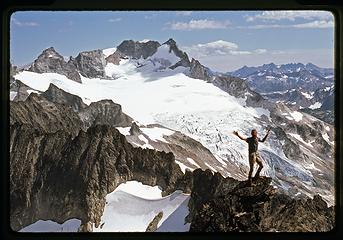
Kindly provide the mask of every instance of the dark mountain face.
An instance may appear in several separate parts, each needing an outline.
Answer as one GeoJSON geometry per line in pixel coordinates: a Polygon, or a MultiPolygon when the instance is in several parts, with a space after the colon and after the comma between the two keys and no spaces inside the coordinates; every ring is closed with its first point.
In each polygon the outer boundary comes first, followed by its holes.
{"type": "Polygon", "coordinates": [[[154,54],[157,50],[157,49],[160,45],[161,44],[156,41],[141,42],[137,41],[129,40],[124,40],[117,48],[117,50],[127,56],[138,59],[142,57],[145,59],[154,54]]]}
{"type": "Polygon", "coordinates": [[[75,59],[71,59],[70,62],[72,62],[83,76],[90,78],[95,78],[100,77],[105,78],[106,76],[105,77],[104,67],[106,63],[105,56],[102,52],[101,50],[94,50],[92,51],[87,51],[79,53],[78,55],[75,59]]]}
{"type": "Polygon", "coordinates": [[[73,80],[77,82],[81,82],[81,79],[77,70],[76,66],[70,61],[66,62],[63,57],[58,53],[57,53],[53,47],[44,50],[41,55],[38,56],[38,57],[29,68],[29,71],[31,71],[39,73],[57,73],[62,74],[73,80]]]}

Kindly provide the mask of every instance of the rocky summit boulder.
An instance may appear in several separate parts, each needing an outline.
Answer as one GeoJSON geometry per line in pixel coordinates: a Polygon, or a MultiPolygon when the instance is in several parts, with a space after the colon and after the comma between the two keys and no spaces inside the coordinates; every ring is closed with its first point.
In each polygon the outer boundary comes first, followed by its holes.
{"type": "Polygon", "coordinates": [[[157,49],[160,45],[160,43],[156,41],[148,41],[144,42],[129,40],[124,40],[117,48],[118,51],[127,56],[138,59],[142,57],[143,58],[145,59],[151,56],[155,53],[156,53],[157,49]]]}
{"type": "Polygon", "coordinates": [[[44,50],[32,64],[29,68],[28,70],[31,71],[39,73],[58,73],[64,75],[70,79],[75,81],[77,82],[81,82],[81,79],[77,70],[77,69],[74,64],[70,61],[66,62],[63,56],[61,56],[58,52],[54,51],[56,50],[52,47],[49,48],[44,50]]]}

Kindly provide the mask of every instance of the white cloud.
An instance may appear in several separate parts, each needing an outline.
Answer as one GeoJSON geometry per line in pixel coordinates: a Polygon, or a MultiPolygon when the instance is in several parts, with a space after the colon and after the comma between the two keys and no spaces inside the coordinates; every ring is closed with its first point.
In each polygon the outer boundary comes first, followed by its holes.
{"type": "Polygon", "coordinates": [[[334,27],[334,23],[333,21],[321,20],[317,20],[313,21],[304,23],[296,24],[261,24],[245,26],[238,26],[235,28],[248,29],[261,29],[280,28],[332,28],[334,27]]]}
{"type": "Polygon", "coordinates": [[[24,22],[20,21],[13,17],[11,19],[13,24],[20,27],[35,27],[40,25],[36,22],[24,22]]]}
{"type": "Polygon", "coordinates": [[[301,10],[288,10],[286,11],[263,11],[262,13],[254,15],[253,16],[249,15],[245,16],[246,22],[250,22],[254,21],[258,19],[265,21],[275,21],[284,20],[295,21],[298,17],[298,19],[313,20],[315,19],[320,20],[333,20],[333,16],[331,12],[325,11],[301,10]]]}
{"type": "Polygon", "coordinates": [[[332,21],[321,20],[317,20],[315,21],[301,24],[297,24],[293,25],[293,27],[298,28],[330,28],[334,27],[334,22],[332,21]]]}
{"type": "Polygon", "coordinates": [[[201,44],[194,44],[196,45],[182,47],[182,49],[188,53],[191,57],[197,58],[201,58],[211,56],[237,55],[263,54],[267,52],[267,50],[265,49],[258,49],[251,51],[244,50],[240,50],[237,44],[235,43],[222,40],[201,44]]]}
{"type": "Polygon", "coordinates": [[[109,21],[107,22],[111,22],[111,23],[115,22],[119,22],[123,19],[121,18],[112,18],[107,20],[109,21]]]}
{"type": "Polygon", "coordinates": [[[254,53],[261,54],[266,53],[268,51],[265,49],[257,49],[253,51],[256,52],[254,53]]]}
{"type": "Polygon", "coordinates": [[[177,10],[176,15],[180,15],[179,16],[181,15],[182,16],[189,16],[194,12],[192,11],[178,11],[177,10]]]}
{"type": "Polygon", "coordinates": [[[188,22],[178,22],[168,23],[168,24],[172,30],[193,30],[212,29],[223,29],[227,28],[230,24],[230,22],[228,21],[218,21],[205,19],[193,20],[193,19],[188,22]]]}

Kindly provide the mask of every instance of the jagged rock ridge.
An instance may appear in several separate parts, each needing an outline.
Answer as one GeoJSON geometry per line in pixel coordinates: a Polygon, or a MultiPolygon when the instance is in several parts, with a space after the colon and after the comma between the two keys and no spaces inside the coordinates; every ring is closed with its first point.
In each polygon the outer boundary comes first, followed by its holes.
{"type": "Polygon", "coordinates": [[[328,208],[326,203],[319,195],[315,195],[313,199],[294,199],[287,195],[280,193],[270,185],[272,179],[264,177],[258,179],[254,181],[255,186],[247,186],[247,182],[241,182],[231,178],[223,178],[219,173],[213,174],[208,170],[204,171],[198,170],[193,171],[193,185],[189,204],[190,212],[187,218],[191,222],[190,229],[191,232],[216,232],[249,231],[258,232],[262,231],[295,232],[324,232],[332,230],[335,226],[334,219],[334,207],[328,208]]]}
{"type": "Polygon", "coordinates": [[[11,226],[13,230],[17,230],[40,219],[49,219],[59,222],[63,222],[72,217],[82,219],[82,230],[89,230],[89,222],[98,224],[104,207],[106,194],[113,191],[120,183],[130,180],[136,180],[149,185],[158,185],[165,188],[175,183],[176,179],[182,175],[180,168],[175,162],[173,154],[148,149],[134,148],[117,129],[108,125],[93,125],[84,132],[81,128],[81,123],[76,114],[71,108],[60,104],[43,105],[42,102],[48,102],[35,94],[31,94],[27,101],[15,103],[11,108],[10,141],[10,147],[11,211],[11,226]],[[46,118],[44,127],[36,123],[41,119],[37,115],[30,122],[26,118],[33,113],[39,104],[52,109],[51,112],[40,111],[46,118]],[[73,125],[56,124],[58,113],[62,119],[65,115],[68,110],[68,120],[63,122],[73,125]]]}

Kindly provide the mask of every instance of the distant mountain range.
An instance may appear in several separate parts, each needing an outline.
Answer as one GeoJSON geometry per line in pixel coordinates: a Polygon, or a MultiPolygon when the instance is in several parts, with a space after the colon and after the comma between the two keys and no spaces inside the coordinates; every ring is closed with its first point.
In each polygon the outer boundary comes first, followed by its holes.
{"type": "Polygon", "coordinates": [[[304,64],[300,63],[293,63],[278,65],[271,63],[255,67],[249,67],[245,66],[235,71],[226,73],[229,75],[239,77],[245,80],[249,87],[256,91],[266,98],[274,102],[283,102],[293,109],[309,113],[321,119],[330,123],[334,123],[334,70],[331,68],[321,68],[311,63],[304,64]]]}

